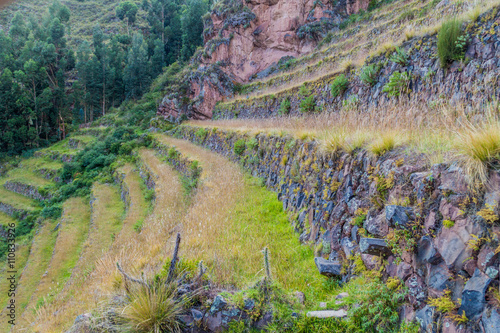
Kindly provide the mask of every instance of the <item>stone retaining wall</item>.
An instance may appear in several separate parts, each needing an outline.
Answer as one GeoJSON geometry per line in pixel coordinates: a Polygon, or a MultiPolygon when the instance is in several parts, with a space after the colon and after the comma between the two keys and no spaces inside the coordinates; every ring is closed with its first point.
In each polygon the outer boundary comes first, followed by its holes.
{"type": "Polygon", "coordinates": [[[8,190],[30,198],[32,199],[39,200],[46,200],[51,198],[51,195],[49,193],[41,194],[38,188],[34,186],[26,184],[13,181],[9,181],[5,182],[4,187],[8,190]]]}
{"type": "MultiPolygon", "coordinates": [[[[492,190],[470,191],[458,167],[442,164],[429,166],[424,156],[410,155],[401,151],[393,151],[379,157],[371,156],[367,151],[358,151],[351,155],[344,153],[334,155],[322,153],[316,142],[262,134],[250,136],[228,131],[208,129],[205,136],[199,136],[199,128],[181,126],[168,134],[194,142],[240,163],[255,176],[263,178],[268,188],[276,192],[285,209],[293,213],[295,227],[302,241],[322,245],[316,265],[326,275],[331,275],[331,267],[344,267],[346,272],[341,278],[350,278],[353,257],[360,256],[368,269],[379,269],[382,256],[384,277],[399,277],[409,289],[408,302],[402,315],[410,319],[416,317],[426,329],[432,326],[437,330],[437,312],[427,304],[428,297],[439,297],[449,289],[454,300],[462,299],[460,314],[464,311],[471,323],[467,326],[473,331],[476,324],[482,326],[486,332],[494,332],[489,327],[500,329],[500,315],[486,304],[486,298],[491,298],[487,287],[498,288],[499,258],[495,250],[499,244],[498,212],[500,197],[500,174],[491,173],[492,190]],[[245,143],[243,151],[234,152],[236,141],[245,143]],[[485,218],[495,222],[489,224],[485,218]]],[[[446,324],[458,330],[460,325],[448,320],[446,324]]]]}

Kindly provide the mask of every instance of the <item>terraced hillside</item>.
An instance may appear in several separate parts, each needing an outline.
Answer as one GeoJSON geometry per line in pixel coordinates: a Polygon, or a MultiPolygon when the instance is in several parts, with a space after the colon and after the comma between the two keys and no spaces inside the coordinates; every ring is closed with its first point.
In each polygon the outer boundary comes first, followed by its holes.
{"type": "MultiPolygon", "coordinates": [[[[15,225],[16,272],[10,284],[8,268],[0,267],[1,331],[12,332],[405,332],[444,332],[491,333],[500,331],[500,111],[497,79],[500,66],[500,7],[497,1],[375,1],[301,2],[293,13],[289,3],[218,1],[205,17],[205,47],[199,49],[193,62],[177,72],[167,69],[155,89],[166,83],[168,93],[148,130],[136,123],[138,112],[150,113],[151,100],[129,100],[121,109],[73,133],[66,139],[22,157],[7,157],[0,170],[0,238],[12,239],[11,225],[15,225]],[[255,54],[239,54],[240,66],[222,57],[244,51],[249,29],[256,43],[254,51],[276,50],[296,43],[298,58],[287,58],[262,71],[257,71],[247,83],[229,73],[231,67],[248,74],[246,65],[255,54]],[[295,36],[268,37],[270,23],[281,19],[293,22],[281,32],[294,31],[295,36]],[[183,114],[194,115],[211,100],[214,119],[184,121],[183,114]],[[12,299],[16,305],[16,325],[9,325],[12,299]],[[258,21],[281,8],[283,12],[268,22],[258,21]],[[214,86],[230,91],[225,98],[213,93],[214,86]],[[15,298],[3,292],[15,287],[15,298]]],[[[95,12],[91,18],[110,22],[107,3],[66,1],[68,5],[95,12]]],[[[6,261],[12,246],[0,248],[6,261]]],[[[87,34],[84,23],[74,36],[87,34]]],[[[39,10],[26,2],[27,10],[39,10]]]]}

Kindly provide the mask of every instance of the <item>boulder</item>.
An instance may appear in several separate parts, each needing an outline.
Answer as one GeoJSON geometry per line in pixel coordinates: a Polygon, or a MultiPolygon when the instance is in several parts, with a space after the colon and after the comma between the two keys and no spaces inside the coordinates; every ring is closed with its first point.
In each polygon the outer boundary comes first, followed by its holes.
{"type": "Polygon", "coordinates": [[[376,216],[371,216],[370,214],[364,223],[364,228],[371,234],[376,236],[383,237],[387,236],[389,232],[389,226],[386,220],[385,213],[384,211],[383,213],[376,216]]]}
{"type": "Polygon", "coordinates": [[[342,269],[342,265],[338,262],[332,262],[320,257],[316,257],[315,259],[315,263],[320,273],[320,274],[324,275],[328,277],[340,276],[341,274],[340,273],[342,269]]]}
{"type": "Polygon", "coordinates": [[[488,245],[482,247],[478,255],[477,260],[477,265],[479,269],[483,272],[485,272],[487,268],[495,264],[498,257],[498,253],[495,253],[495,250],[488,245]]]}
{"type": "Polygon", "coordinates": [[[418,243],[417,247],[418,249],[417,256],[417,260],[419,264],[426,264],[428,263],[432,265],[436,265],[442,260],[441,256],[438,252],[434,246],[432,239],[428,236],[423,236],[418,243]]]}
{"type": "Polygon", "coordinates": [[[361,253],[365,254],[381,256],[388,256],[388,255],[392,254],[391,250],[389,249],[385,240],[384,239],[368,238],[361,238],[359,242],[359,246],[361,253]]]}
{"type": "Polygon", "coordinates": [[[443,262],[438,265],[430,265],[429,269],[426,282],[429,287],[439,292],[443,291],[446,289],[450,289],[453,283],[450,279],[452,276],[448,268],[443,262]]]}
{"type": "Polygon", "coordinates": [[[315,311],[311,311],[307,313],[307,317],[322,318],[343,318],[347,316],[347,312],[345,310],[341,309],[342,310],[331,310],[315,311]]]}
{"type": "Polygon", "coordinates": [[[390,226],[395,227],[397,226],[405,228],[414,218],[413,208],[408,207],[393,205],[387,205],[385,208],[385,212],[386,220],[390,226]]]}
{"type": "Polygon", "coordinates": [[[217,312],[221,311],[226,307],[228,303],[227,302],[221,295],[217,295],[214,299],[214,300],[210,309],[210,313],[213,314],[217,312]]]}
{"type": "Polygon", "coordinates": [[[483,310],[486,302],[485,299],[485,294],[488,287],[492,279],[490,278],[478,269],[476,269],[473,276],[468,280],[462,293],[462,302],[458,312],[460,315],[464,312],[468,319],[471,320],[475,319],[483,310]]]}
{"type": "Polygon", "coordinates": [[[341,240],[341,246],[346,256],[347,257],[352,256],[356,246],[349,238],[346,237],[341,240]]]}
{"type": "Polygon", "coordinates": [[[500,332],[500,315],[497,310],[498,309],[486,309],[483,313],[482,318],[481,320],[484,328],[484,332],[487,333],[495,333],[500,332]]]}
{"type": "Polygon", "coordinates": [[[433,327],[435,308],[428,305],[425,306],[425,307],[421,309],[416,312],[416,320],[419,322],[420,326],[424,332],[433,332],[433,327]]]}

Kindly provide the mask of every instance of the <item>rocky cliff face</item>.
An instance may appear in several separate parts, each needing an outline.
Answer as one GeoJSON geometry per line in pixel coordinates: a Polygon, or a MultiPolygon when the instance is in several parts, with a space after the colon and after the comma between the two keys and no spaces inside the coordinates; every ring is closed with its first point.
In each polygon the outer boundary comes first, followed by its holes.
{"type": "MultiPolygon", "coordinates": [[[[480,16],[477,21],[468,25],[465,31],[470,38],[465,56],[466,62],[455,62],[448,68],[442,68],[437,57],[437,35],[415,37],[399,46],[407,55],[406,64],[398,64],[392,61],[388,61],[395,52],[391,51],[372,58],[366,64],[378,69],[372,85],[362,81],[361,76],[362,68],[344,72],[349,82],[346,90],[337,96],[331,95],[331,84],[340,73],[336,73],[304,84],[314,97],[316,106],[323,108],[340,109],[346,104],[358,108],[383,107],[393,104],[395,99],[384,92],[384,88],[390,81],[395,72],[407,74],[408,79],[405,83],[404,96],[424,105],[430,102],[435,103],[445,100],[455,103],[475,105],[489,102],[493,99],[498,99],[500,95],[500,86],[496,83],[500,73],[500,17],[500,13],[495,9],[480,16]]],[[[274,99],[267,96],[254,99],[243,99],[230,103],[221,104],[214,109],[217,118],[266,118],[278,115],[282,101],[288,99],[291,105],[290,114],[294,116],[301,116],[300,104],[303,99],[298,93],[300,88],[296,87],[276,94],[274,99]]]]}
{"type": "Polygon", "coordinates": [[[188,79],[190,87],[189,98],[193,103],[184,106],[180,105],[178,100],[166,95],[157,112],[164,116],[178,117],[182,113],[187,113],[189,117],[196,119],[212,118],[212,111],[216,103],[233,94],[234,84],[246,82],[257,76],[271,66],[288,57],[298,57],[311,51],[316,45],[318,40],[335,24],[340,22],[343,16],[357,12],[368,7],[369,0],[342,0],[334,2],[327,0],[249,0],[245,5],[238,0],[223,0],[216,5],[210,15],[204,18],[205,29],[204,34],[205,48],[194,56],[194,61],[200,64],[197,70],[192,73],[188,79]]]}

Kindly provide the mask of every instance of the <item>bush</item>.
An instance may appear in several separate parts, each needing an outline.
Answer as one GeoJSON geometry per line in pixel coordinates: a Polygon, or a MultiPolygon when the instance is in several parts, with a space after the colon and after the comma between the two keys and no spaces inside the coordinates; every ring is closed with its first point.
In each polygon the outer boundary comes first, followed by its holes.
{"type": "Polygon", "coordinates": [[[299,89],[299,93],[298,91],[299,96],[304,97],[310,95],[311,93],[307,86],[306,87],[305,82],[299,89]]]}
{"type": "Polygon", "coordinates": [[[363,67],[360,74],[360,79],[363,83],[367,85],[372,86],[376,83],[377,76],[379,71],[379,67],[375,64],[371,64],[363,67]]]}
{"type": "Polygon", "coordinates": [[[208,132],[208,130],[204,128],[199,128],[195,133],[196,137],[201,141],[204,140],[208,132]]]}
{"type": "Polygon", "coordinates": [[[331,93],[334,98],[344,93],[348,86],[348,81],[347,77],[343,74],[342,74],[338,76],[337,76],[333,82],[331,86],[331,93]]]}
{"type": "Polygon", "coordinates": [[[289,114],[291,107],[291,103],[288,97],[287,97],[281,102],[280,107],[278,113],[281,115],[289,114]]]}
{"type": "Polygon", "coordinates": [[[353,306],[349,311],[349,331],[360,332],[392,332],[397,331],[399,319],[398,309],[404,300],[405,292],[401,291],[393,291],[388,288],[386,284],[377,279],[367,281],[363,284],[363,288],[358,289],[355,296],[358,306],[353,306]]]}
{"type": "Polygon", "coordinates": [[[450,63],[455,60],[460,60],[464,57],[466,48],[467,40],[463,33],[461,26],[462,22],[456,19],[453,19],[444,23],[443,24],[438,35],[437,50],[440,61],[441,67],[444,68],[450,63]]]}
{"type": "Polygon", "coordinates": [[[244,139],[240,139],[236,141],[234,145],[234,153],[237,155],[241,156],[244,152],[246,148],[246,143],[244,139]]]}
{"type": "Polygon", "coordinates": [[[403,94],[408,94],[410,91],[409,87],[410,79],[410,74],[406,72],[402,73],[398,72],[394,72],[389,79],[389,82],[384,86],[383,91],[387,93],[391,97],[397,97],[403,94]]]}
{"type": "Polygon", "coordinates": [[[310,96],[306,98],[301,101],[299,107],[301,112],[306,113],[314,112],[316,109],[316,103],[314,95],[310,95],[310,96]]]}
{"type": "Polygon", "coordinates": [[[391,61],[404,67],[405,66],[408,64],[408,56],[405,51],[401,49],[398,47],[396,47],[395,53],[393,53],[389,59],[391,61]]]}

